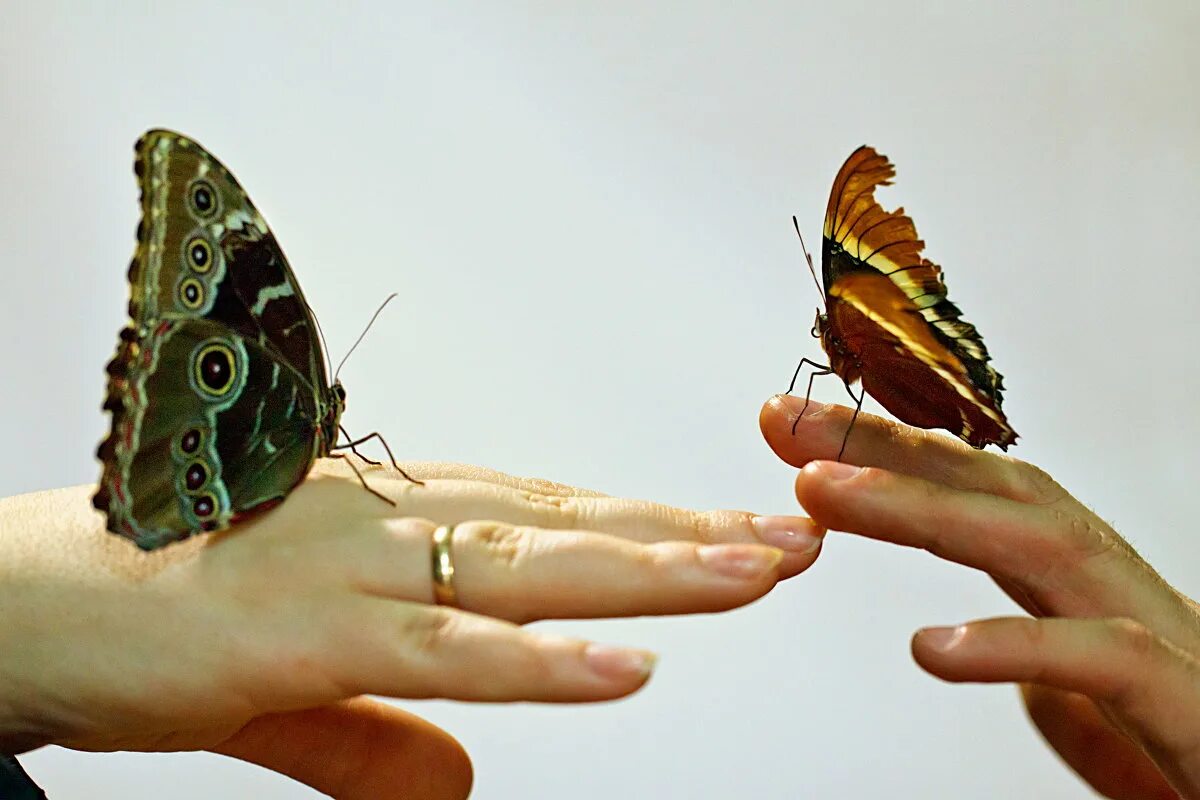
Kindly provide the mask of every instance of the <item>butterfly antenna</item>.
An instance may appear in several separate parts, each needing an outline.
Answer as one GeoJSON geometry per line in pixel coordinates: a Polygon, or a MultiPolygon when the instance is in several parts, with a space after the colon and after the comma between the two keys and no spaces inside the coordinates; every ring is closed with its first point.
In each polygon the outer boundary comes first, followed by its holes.
{"type": "Polygon", "coordinates": [[[797,217],[794,214],[792,218],[794,227],[799,238],[807,264],[819,294],[824,302],[824,293],[820,281],[817,276],[813,260],[806,247],[798,223],[797,217]]]}
{"type": "Polygon", "coordinates": [[[363,331],[339,364],[334,374],[334,381],[336,382],[341,369],[350,356],[361,342],[376,320],[385,307],[397,296],[397,293],[391,293],[383,302],[376,311],[363,331]]]}

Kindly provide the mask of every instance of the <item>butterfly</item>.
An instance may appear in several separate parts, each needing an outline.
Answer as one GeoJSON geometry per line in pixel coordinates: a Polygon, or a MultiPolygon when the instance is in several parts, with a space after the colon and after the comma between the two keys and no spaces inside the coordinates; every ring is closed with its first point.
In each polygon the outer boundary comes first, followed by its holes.
{"type": "Polygon", "coordinates": [[[335,376],[332,386],[317,322],[275,237],[234,176],[199,144],[171,130],[150,130],[136,142],[134,171],[140,186],[141,219],[137,229],[137,247],[129,269],[131,323],[121,330],[116,354],[107,367],[107,393],[103,408],[112,413],[111,430],[96,452],[104,467],[93,505],[107,514],[107,528],[148,551],[198,533],[225,529],[240,519],[279,504],[305,477],[316,459],[378,436],[337,445],[347,393],[335,376]]]}
{"type": "Polygon", "coordinates": [[[36,785],[14,756],[7,754],[0,754],[0,798],[7,800],[46,800],[47,796],[41,788],[36,785]]]}
{"type": "MultiPolygon", "coordinates": [[[[896,170],[886,157],[865,145],[852,152],[834,179],[823,226],[822,271],[826,313],[818,311],[813,333],[821,342],[830,364],[824,366],[803,358],[793,377],[790,394],[805,363],[816,369],[809,379],[809,394],[816,375],[837,374],[856,403],[851,428],[861,408],[863,392],[856,397],[849,387],[861,380],[862,389],[903,422],[923,429],[944,428],[978,449],[994,443],[1004,450],[1018,438],[1002,411],[1003,377],[989,364],[990,356],[976,328],[961,318],[961,312],[948,298],[941,268],[922,256],[924,244],[903,208],[885,212],[873,196],[877,187],[890,185],[896,170]]],[[[805,248],[809,269],[817,278],[812,259],[805,248]]],[[[848,427],[838,458],[843,454],[849,434],[848,427]]]]}

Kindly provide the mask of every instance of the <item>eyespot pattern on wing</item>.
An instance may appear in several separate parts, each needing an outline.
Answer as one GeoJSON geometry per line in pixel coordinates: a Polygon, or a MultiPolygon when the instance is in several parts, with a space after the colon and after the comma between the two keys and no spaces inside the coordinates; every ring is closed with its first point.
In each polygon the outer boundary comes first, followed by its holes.
{"type": "Polygon", "coordinates": [[[343,402],[331,387],[315,321],[288,263],[267,224],[229,170],[193,140],[168,130],[151,130],[134,145],[142,215],[137,227],[137,247],[129,269],[131,319],[108,366],[109,381],[104,408],[112,413],[111,431],[97,452],[105,468],[93,504],[106,513],[108,528],[150,550],[199,532],[226,528],[240,516],[279,503],[333,443],[343,402]]]}

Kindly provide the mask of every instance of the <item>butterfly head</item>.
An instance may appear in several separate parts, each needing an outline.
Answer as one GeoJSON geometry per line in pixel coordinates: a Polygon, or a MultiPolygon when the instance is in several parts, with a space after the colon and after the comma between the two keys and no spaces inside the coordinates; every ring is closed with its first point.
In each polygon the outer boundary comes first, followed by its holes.
{"type": "Polygon", "coordinates": [[[816,316],[813,327],[810,332],[813,338],[824,339],[829,329],[829,323],[828,316],[822,313],[819,307],[816,311],[816,316]]]}
{"type": "Polygon", "coordinates": [[[323,444],[322,448],[326,454],[338,439],[340,423],[340,418],[345,408],[346,393],[344,388],[340,382],[335,381],[327,396],[323,414],[320,423],[320,433],[323,444]]]}

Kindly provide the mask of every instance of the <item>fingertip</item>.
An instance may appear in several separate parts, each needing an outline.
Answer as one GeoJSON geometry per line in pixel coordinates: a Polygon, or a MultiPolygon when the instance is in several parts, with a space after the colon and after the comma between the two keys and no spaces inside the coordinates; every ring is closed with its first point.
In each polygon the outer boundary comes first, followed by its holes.
{"type": "MultiPolygon", "coordinates": [[[[453,735],[429,723],[426,737],[404,756],[415,763],[426,765],[426,777],[429,785],[424,787],[428,797],[440,800],[466,800],[470,796],[474,780],[473,764],[467,750],[453,735]],[[435,765],[437,769],[428,769],[435,765]]],[[[417,790],[422,782],[421,778],[408,782],[409,797],[421,797],[417,790]]]]}
{"type": "Polygon", "coordinates": [[[969,679],[966,675],[959,675],[963,642],[968,632],[967,625],[922,628],[915,632],[910,642],[910,650],[915,662],[925,671],[944,680],[956,682],[969,679]]]}
{"type": "Polygon", "coordinates": [[[734,580],[743,584],[772,585],[777,578],[779,566],[785,554],[783,550],[773,546],[758,544],[723,543],[697,546],[695,553],[698,561],[712,575],[734,580]]]}
{"type": "Polygon", "coordinates": [[[802,553],[786,553],[778,568],[778,576],[780,581],[792,578],[806,571],[814,564],[819,557],[823,549],[823,543],[818,543],[813,550],[802,553]]]}
{"type": "Polygon", "coordinates": [[[953,627],[945,626],[923,628],[916,631],[912,639],[912,646],[914,653],[919,652],[930,654],[945,655],[950,653],[961,644],[967,632],[967,625],[961,625],[953,627]]]}
{"type": "Polygon", "coordinates": [[[1018,682],[1027,679],[1040,659],[1027,646],[1031,636],[1036,637],[1043,621],[1026,618],[996,618],[974,621],[956,626],[925,627],[914,634],[911,645],[913,658],[922,669],[943,680],[956,683],[971,682],[1018,682]]]}
{"type": "Polygon", "coordinates": [[[804,411],[804,415],[799,426],[793,430],[804,406],[804,401],[787,395],[775,395],[766,401],[761,409],[759,418],[760,430],[767,444],[780,459],[793,466],[801,466],[808,461],[807,450],[803,445],[803,438],[799,435],[810,415],[815,414],[822,406],[814,401],[804,411]]]}
{"type": "Polygon", "coordinates": [[[819,547],[826,532],[824,528],[818,525],[808,518],[789,515],[755,515],[748,518],[756,536],[761,542],[789,553],[807,554],[815,552],[819,547]]]}
{"type": "MultiPolygon", "coordinates": [[[[761,407],[759,420],[761,432],[769,438],[771,432],[787,419],[788,413],[785,401],[786,395],[777,394],[769,398],[761,407]]],[[[790,426],[790,420],[786,423],[790,426]]]]}
{"type": "Polygon", "coordinates": [[[648,682],[658,663],[658,657],[655,653],[645,650],[607,645],[592,642],[584,647],[583,656],[586,667],[612,691],[611,697],[625,696],[639,690],[648,682]]]}
{"type": "Polygon", "coordinates": [[[833,527],[830,523],[836,519],[836,509],[830,496],[831,483],[823,468],[824,462],[817,461],[806,464],[797,474],[794,481],[794,491],[797,501],[814,522],[826,528],[833,527]]]}
{"type": "Polygon", "coordinates": [[[788,461],[780,447],[782,439],[779,430],[783,426],[786,415],[786,408],[783,404],[782,396],[776,395],[766,401],[760,409],[759,422],[760,431],[765,441],[775,455],[784,461],[788,461]]]}

